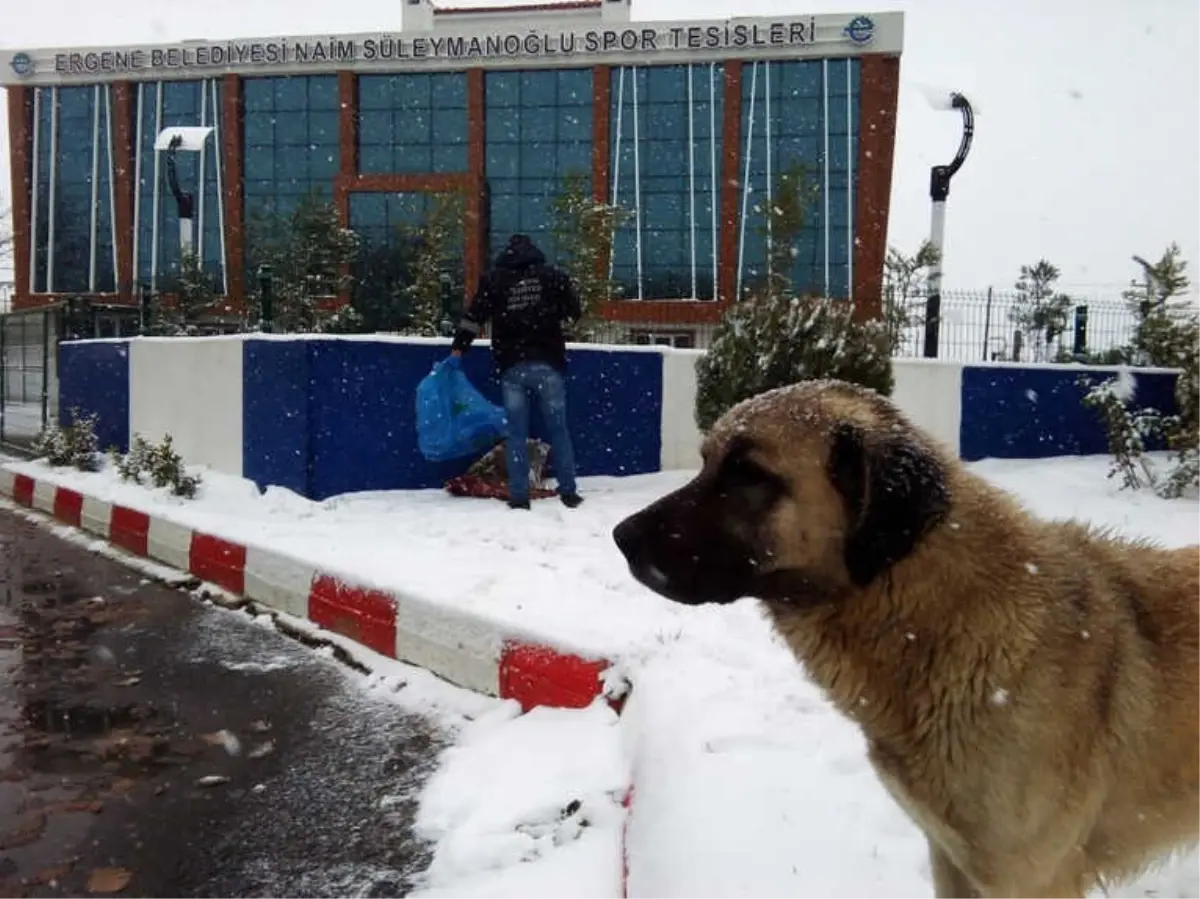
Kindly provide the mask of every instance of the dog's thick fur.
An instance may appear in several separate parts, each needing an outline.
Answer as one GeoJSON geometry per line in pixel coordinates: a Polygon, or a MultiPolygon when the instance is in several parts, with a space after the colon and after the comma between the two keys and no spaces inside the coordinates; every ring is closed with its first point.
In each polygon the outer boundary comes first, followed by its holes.
{"type": "Polygon", "coordinates": [[[764,600],[779,633],[838,708],[862,727],[877,776],[928,837],[935,889],[938,896],[1083,896],[1094,887],[1131,877],[1178,849],[1195,844],[1198,830],[1200,549],[1169,550],[1104,534],[1077,523],[1041,521],[979,477],[904,419],[886,398],[846,383],[809,382],[766,393],[730,410],[702,444],[703,468],[694,480],[617,525],[613,536],[639,580],[670,599],[689,604],[730,602],[746,596],[764,600]]]}

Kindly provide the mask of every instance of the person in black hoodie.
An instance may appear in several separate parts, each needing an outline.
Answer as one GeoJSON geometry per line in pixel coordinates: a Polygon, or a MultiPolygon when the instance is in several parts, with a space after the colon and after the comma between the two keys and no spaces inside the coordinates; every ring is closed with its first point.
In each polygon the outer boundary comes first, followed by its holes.
{"type": "Polygon", "coordinates": [[[510,508],[530,509],[528,450],[530,394],[537,397],[548,432],[560,500],[570,509],[583,503],[577,491],[573,447],[566,421],[566,393],[563,373],[567,364],[563,323],[577,320],[581,313],[579,298],[567,273],[547,263],[544,255],[527,235],[515,234],[499,254],[492,269],[483,275],[476,295],[460,321],[452,346],[452,355],[461,356],[490,320],[493,360],[501,381],[503,402],[508,422],[505,446],[510,508]]]}

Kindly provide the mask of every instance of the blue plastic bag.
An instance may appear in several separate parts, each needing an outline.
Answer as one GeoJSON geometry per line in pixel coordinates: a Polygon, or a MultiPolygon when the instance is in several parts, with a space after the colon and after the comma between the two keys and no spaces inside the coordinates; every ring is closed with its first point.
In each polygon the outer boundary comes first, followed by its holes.
{"type": "Polygon", "coordinates": [[[427,460],[436,462],[460,458],[489,449],[505,434],[506,419],[503,408],[488,401],[471,383],[461,368],[461,358],[450,356],[434,365],[430,373],[419,383],[416,393],[416,415],[419,450],[427,460]]]}

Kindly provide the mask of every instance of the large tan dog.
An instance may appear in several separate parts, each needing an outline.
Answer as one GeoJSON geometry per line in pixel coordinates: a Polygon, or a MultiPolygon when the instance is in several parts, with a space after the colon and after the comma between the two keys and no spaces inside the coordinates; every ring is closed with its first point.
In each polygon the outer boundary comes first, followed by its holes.
{"type": "Polygon", "coordinates": [[[1083,896],[1092,888],[1135,875],[1167,854],[1195,843],[1198,829],[1200,551],[1195,547],[1171,551],[1097,532],[1081,524],[1036,520],[1007,495],[972,473],[903,418],[885,398],[846,383],[824,381],[799,384],[749,399],[722,417],[703,444],[703,469],[693,481],[618,524],[613,535],[637,579],[681,604],[727,603],[746,596],[764,599],[779,633],[838,708],[862,727],[877,775],[927,837],[938,896],[1083,896]]]}

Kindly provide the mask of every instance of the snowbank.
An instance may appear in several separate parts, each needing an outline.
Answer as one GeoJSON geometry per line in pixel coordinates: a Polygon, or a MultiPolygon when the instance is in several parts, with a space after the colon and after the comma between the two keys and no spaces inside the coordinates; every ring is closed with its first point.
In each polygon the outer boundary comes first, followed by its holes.
{"type": "MultiPolygon", "coordinates": [[[[516,718],[514,703],[501,703],[465,730],[421,800],[420,828],[437,846],[422,896],[620,896],[621,797],[631,778],[637,789],[626,844],[629,866],[628,895],[814,896],[931,895],[923,838],[889,798],[869,767],[861,734],[828,705],[772,634],[754,602],[690,609],[670,605],[634,583],[609,536],[616,521],[687,479],[688,473],[582,480],[586,505],[570,512],[553,500],[536,503],[531,513],[515,513],[495,501],[456,499],[437,491],[348,495],[317,503],[276,488],[261,494],[247,481],[209,474],[197,500],[188,503],[118,482],[111,473],[81,474],[25,463],[9,467],[275,552],[299,554],[318,567],[341,570],[380,587],[418,596],[619,660],[636,685],[620,722],[602,702],[578,711],[542,710],[516,718]]],[[[1197,504],[1120,491],[1106,476],[1106,457],[1076,457],[1024,462],[986,461],[971,466],[982,475],[1019,495],[1031,510],[1048,517],[1080,517],[1176,546],[1196,541],[1197,504]]],[[[1197,855],[1192,853],[1112,894],[1200,897],[1197,855]]]]}

